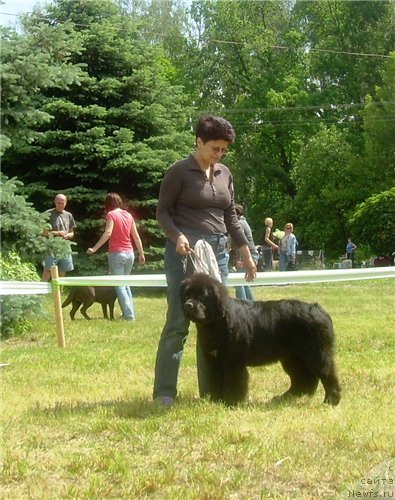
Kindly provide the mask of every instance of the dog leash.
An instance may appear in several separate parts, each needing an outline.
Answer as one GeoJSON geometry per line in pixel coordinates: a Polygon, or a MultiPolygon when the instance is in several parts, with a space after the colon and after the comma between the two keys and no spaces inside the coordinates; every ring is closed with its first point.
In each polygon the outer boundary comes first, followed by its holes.
{"type": "Polygon", "coordinates": [[[189,257],[192,264],[196,273],[197,269],[194,258],[196,259],[200,259],[200,257],[195,255],[192,258],[192,254],[194,254],[194,253],[193,249],[190,249],[188,254],[182,257],[181,262],[182,260],[183,272],[185,275],[187,271],[188,257],[189,257]]]}

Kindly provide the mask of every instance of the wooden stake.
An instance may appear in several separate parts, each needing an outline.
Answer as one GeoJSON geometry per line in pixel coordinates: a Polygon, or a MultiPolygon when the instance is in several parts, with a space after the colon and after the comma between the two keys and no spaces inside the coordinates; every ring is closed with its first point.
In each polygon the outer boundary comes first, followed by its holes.
{"type": "Polygon", "coordinates": [[[65,348],[65,342],[64,329],[63,316],[61,302],[61,290],[60,286],[57,282],[59,277],[58,272],[58,266],[51,266],[52,289],[52,293],[54,301],[55,312],[56,332],[57,330],[58,346],[65,348]]]}

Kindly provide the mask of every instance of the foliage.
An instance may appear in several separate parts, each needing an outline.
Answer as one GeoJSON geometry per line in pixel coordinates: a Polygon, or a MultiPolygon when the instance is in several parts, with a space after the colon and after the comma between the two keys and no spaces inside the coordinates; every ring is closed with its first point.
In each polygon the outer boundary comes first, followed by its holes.
{"type": "Polygon", "coordinates": [[[108,0],[81,2],[60,0],[33,15],[25,26],[28,33],[39,26],[44,29],[55,20],[70,27],[70,33],[81,45],[81,51],[71,55],[71,64],[83,68],[80,82],[62,91],[44,91],[40,110],[52,116],[52,121],[39,127],[40,134],[32,145],[21,144],[6,153],[4,161],[4,170],[22,178],[26,184],[25,192],[38,208],[44,209],[51,203],[55,193],[60,191],[68,196],[70,210],[77,221],[76,240],[83,254],[100,236],[104,197],[107,191],[116,191],[127,200],[137,221],[144,220],[141,229],[149,260],[155,260],[157,254],[149,248],[163,248],[163,237],[156,226],[153,232],[149,223],[154,219],[155,204],[162,176],[168,166],[188,151],[192,143],[190,132],[186,130],[188,111],[181,87],[170,84],[163,54],[160,48],[149,44],[141,37],[142,23],[125,16],[116,4],[108,0]],[[24,168],[27,161],[32,166],[28,171],[24,168]],[[48,22],[39,21],[39,17],[46,17],[48,22]]]}
{"type": "Polygon", "coordinates": [[[70,242],[50,235],[46,237],[42,234],[45,229],[50,228],[48,221],[48,214],[40,213],[32,207],[32,203],[27,201],[21,193],[23,183],[15,178],[9,179],[4,175],[0,174],[1,199],[0,202],[1,211],[0,216],[0,225],[2,249],[3,254],[7,254],[11,252],[16,252],[24,261],[31,262],[37,265],[42,261],[43,256],[52,254],[63,256],[70,253],[70,242]]]}
{"type": "MultiPolygon", "coordinates": [[[[20,192],[23,183],[15,179],[9,179],[0,173],[1,198],[0,203],[1,210],[0,220],[2,252],[1,253],[1,279],[17,281],[38,281],[39,278],[35,269],[41,262],[44,255],[54,253],[61,256],[70,253],[70,242],[51,236],[45,238],[42,234],[44,229],[49,228],[47,215],[36,211],[20,192]]],[[[42,299],[34,296],[3,296],[1,300],[1,327],[4,335],[18,334],[28,330],[32,326],[29,318],[39,311],[42,299]]]]}
{"type": "MultiPolygon", "coordinates": [[[[367,188],[360,185],[359,180],[355,178],[355,171],[356,159],[344,134],[333,126],[329,128],[322,126],[315,136],[311,138],[302,150],[292,173],[297,189],[294,206],[294,217],[298,224],[298,239],[302,240],[309,248],[324,249],[327,256],[337,256],[342,251],[347,239],[346,223],[349,211],[368,194],[367,188]]],[[[357,166],[362,169],[362,165],[357,166]]]]}
{"type": "Polygon", "coordinates": [[[372,196],[356,207],[356,209],[349,220],[350,228],[354,235],[358,235],[359,242],[368,246],[374,254],[385,256],[390,258],[395,250],[395,215],[394,211],[395,203],[395,187],[372,196]]]}
{"type": "Polygon", "coordinates": [[[37,136],[37,127],[50,121],[51,115],[40,107],[43,100],[42,91],[46,89],[60,89],[67,90],[72,83],[78,84],[81,71],[79,66],[71,64],[70,60],[72,54],[80,51],[80,44],[78,38],[70,35],[69,25],[65,24],[45,25],[41,24],[33,26],[28,34],[23,36],[8,28],[0,27],[1,43],[1,109],[2,139],[0,143],[0,150],[2,154],[6,148],[19,140],[29,143],[37,136]]]}
{"type": "MultiPolygon", "coordinates": [[[[387,55],[395,46],[395,34],[393,27],[395,11],[393,3],[387,0],[379,2],[373,1],[365,1],[345,2],[341,0],[331,0],[323,2],[302,1],[296,1],[295,14],[300,21],[301,30],[309,41],[311,86],[319,92],[321,102],[336,104],[349,103],[351,111],[355,111],[368,93],[372,93],[381,78],[380,74],[386,59],[379,55],[387,55]],[[357,54],[370,54],[370,56],[362,56],[357,54]],[[354,109],[352,103],[356,104],[354,109]]],[[[342,109],[332,108],[321,112],[324,118],[338,116],[342,109]]]]}
{"type": "MultiPolygon", "coordinates": [[[[299,218],[294,205],[297,188],[294,182],[293,172],[304,145],[316,134],[320,124],[327,124],[343,131],[345,141],[349,143],[353,154],[361,156],[352,178],[360,187],[366,179],[367,165],[363,158],[363,133],[360,111],[367,92],[372,94],[381,80],[385,57],[357,57],[356,52],[371,54],[385,54],[394,47],[393,25],[395,13],[391,2],[305,2],[237,0],[230,3],[226,1],[197,0],[192,3],[190,27],[185,43],[173,48],[169,56],[178,67],[181,59],[180,77],[199,110],[211,110],[228,118],[236,126],[237,138],[233,154],[226,159],[234,174],[237,198],[248,208],[248,218],[256,234],[260,234],[265,216],[272,216],[280,227],[287,220],[298,222],[300,234],[308,234],[310,221],[299,218]],[[366,168],[359,169],[360,162],[366,168]]],[[[348,212],[349,199],[344,199],[345,207],[338,201],[341,212],[348,212]]],[[[341,227],[340,233],[346,233],[345,218],[336,221],[341,227]]],[[[382,154],[391,156],[391,146],[387,143],[382,154]]],[[[393,122],[388,122],[388,133],[393,133],[393,122]]],[[[324,241],[325,245],[333,248],[333,241],[324,241]]],[[[376,166],[377,177],[381,174],[376,166]]]]}
{"type": "Polygon", "coordinates": [[[395,131],[394,121],[395,111],[395,53],[393,52],[390,58],[385,65],[382,74],[383,76],[381,85],[376,87],[373,98],[369,95],[366,97],[364,109],[362,113],[364,120],[364,140],[366,153],[365,160],[368,164],[370,168],[366,180],[373,188],[372,192],[378,192],[386,190],[395,183],[395,143],[394,139],[395,131]]]}
{"type": "MultiPolygon", "coordinates": [[[[0,330],[3,337],[14,335],[19,335],[31,331],[33,325],[31,321],[40,310],[42,306],[42,296],[20,295],[2,295],[0,299],[1,310],[0,321],[0,330]]],[[[6,254],[2,253],[0,256],[0,264],[1,280],[6,281],[39,281],[39,277],[33,265],[30,263],[23,262],[17,253],[12,251],[6,254]]]]}
{"type": "Polygon", "coordinates": [[[248,208],[249,221],[255,228],[261,230],[265,216],[289,220],[289,206],[295,191],[290,174],[294,159],[311,124],[295,127],[295,123],[307,119],[304,109],[291,111],[291,107],[305,105],[309,98],[305,85],[307,64],[303,38],[298,33],[290,11],[285,2],[235,1],[230,9],[227,1],[203,1],[193,3],[192,16],[196,24],[203,27],[197,36],[189,42],[185,57],[192,58],[196,64],[184,64],[185,76],[195,87],[197,105],[202,109],[209,109],[228,118],[236,126],[237,137],[234,156],[225,160],[231,167],[234,174],[237,198],[248,208]],[[281,45],[286,45],[289,50],[278,50],[281,45]],[[197,63],[204,60],[204,65],[197,63]]]}

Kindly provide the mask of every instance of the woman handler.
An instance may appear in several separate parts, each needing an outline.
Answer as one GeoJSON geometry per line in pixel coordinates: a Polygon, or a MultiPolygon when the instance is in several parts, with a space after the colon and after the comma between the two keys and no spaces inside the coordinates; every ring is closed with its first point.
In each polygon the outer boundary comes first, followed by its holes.
{"type": "MultiPolygon", "coordinates": [[[[181,282],[194,271],[187,257],[199,239],[203,239],[211,245],[216,257],[223,282],[228,274],[228,254],[226,248],[227,236],[228,232],[242,256],[247,281],[252,281],[256,275],[256,267],[249,250],[248,243],[235,211],[234,204],[233,181],[229,169],[219,161],[227,151],[227,147],[235,141],[235,133],[231,124],[223,118],[206,115],[199,119],[196,130],[196,149],[188,157],[173,164],[166,173],[161,185],[156,215],[159,223],[167,237],[165,253],[165,267],[167,283],[167,296],[168,306],[166,322],[158,346],[155,368],[155,377],[153,393],[154,400],[163,405],[170,405],[174,403],[177,393],[177,381],[181,358],[188,333],[189,322],[184,316],[179,295],[181,282]]],[[[198,344],[197,346],[197,362],[199,393],[201,397],[208,396],[207,377],[208,364],[198,344]]]]}

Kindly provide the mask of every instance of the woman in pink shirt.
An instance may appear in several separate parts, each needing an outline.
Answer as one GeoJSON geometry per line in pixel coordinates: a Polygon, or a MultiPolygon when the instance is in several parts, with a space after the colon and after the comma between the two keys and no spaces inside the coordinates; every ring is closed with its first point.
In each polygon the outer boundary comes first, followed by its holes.
{"type": "MultiPolygon", "coordinates": [[[[87,250],[87,255],[92,255],[105,243],[109,240],[109,248],[108,259],[109,271],[111,275],[129,275],[132,269],[135,257],[133,244],[138,251],[140,264],[145,264],[145,259],[143,246],[132,215],[125,209],[121,197],[116,193],[109,193],[106,197],[105,201],[106,219],[106,226],[104,232],[101,237],[95,245],[87,250]]],[[[129,286],[120,286],[116,287],[118,299],[122,312],[122,318],[125,320],[134,320],[135,317],[132,294],[129,286]]]]}

